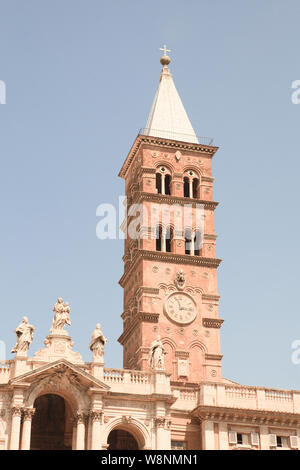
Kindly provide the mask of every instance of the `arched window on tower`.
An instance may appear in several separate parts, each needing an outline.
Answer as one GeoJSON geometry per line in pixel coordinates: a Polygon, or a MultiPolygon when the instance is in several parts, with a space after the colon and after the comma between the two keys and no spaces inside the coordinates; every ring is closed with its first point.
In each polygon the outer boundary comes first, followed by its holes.
{"type": "Polygon", "coordinates": [[[201,256],[202,251],[202,235],[200,230],[196,230],[193,235],[194,235],[194,255],[197,256],[201,256]]]}
{"type": "Polygon", "coordinates": [[[198,178],[194,178],[193,181],[193,198],[198,198],[198,194],[199,180],[198,178]]]}
{"type": "Polygon", "coordinates": [[[189,179],[190,178],[186,177],[184,179],[184,197],[189,197],[189,179]]]}
{"type": "Polygon", "coordinates": [[[190,229],[185,229],[185,254],[191,254],[192,242],[192,230],[190,229]]]}
{"type": "Polygon", "coordinates": [[[199,197],[199,179],[193,170],[189,170],[185,173],[184,178],[184,197],[192,198],[196,198],[195,199],[199,197]]]}
{"type": "Polygon", "coordinates": [[[168,226],[165,232],[166,248],[166,252],[171,252],[172,250],[173,231],[172,227],[168,226]]]}
{"type": "Polygon", "coordinates": [[[156,231],[156,251],[162,251],[162,228],[161,226],[157,226],[156,231]]]}
{"type": "Polygon", "coordinates": [[[171,176],[170,174],[166,174],[165,177],[165,194],[167,195],[171,195],[171,186],[170,188],[171,182],[171,176]]]}
{"type": "Polygon", "coordinates": [[[158,194],[161,194],[162,186],[162,174],[160,173],[156,173],[156,189],[158,194]]]}
{"type": "Polygon", "coordinates": [[[160,225],[156,227],[156,251],[169,252],[173,251],[172,250],[173,229],[173,228],[169,226],[165,228],[160,225]]]}
{"type": "Polygon", "coordinates": [[[193,231],[190,229],[186,229],[185,232],[185,254],[188,254],[194,256],[201,256],[202,240],[202,238],[200,230],[193,231]]]}
{"type": "Polygon", "coordinates": [[[168,195],[172,194],[171,193],[171,176],[170,171],[164,166],[162,166],[158,168],[156,175],[156,186],[157,194],[168,195]]]}

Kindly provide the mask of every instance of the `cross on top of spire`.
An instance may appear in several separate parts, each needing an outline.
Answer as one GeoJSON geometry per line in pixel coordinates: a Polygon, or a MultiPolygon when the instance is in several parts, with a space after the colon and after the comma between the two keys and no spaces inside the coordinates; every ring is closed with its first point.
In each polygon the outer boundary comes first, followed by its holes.
{"type": "Polygon", "coordinates": [[[167,52],[171,52],[171,50],[167,49],[167,47],[165,44],[162,49],[161,47],[160,50],[163,51],[165,56],[167,55],[167,52]]]}
{"type": "Polygon", "coordinates": [[[167,52],[171,52],[171,50],[167,49],[167,47],[165,44],[162,49],[161,47],[160,50],[164,52],[163,56],[161,57],[160,61],[163,66],[167,66],[170,62],[171,60],[167,54],[167,52]]]}

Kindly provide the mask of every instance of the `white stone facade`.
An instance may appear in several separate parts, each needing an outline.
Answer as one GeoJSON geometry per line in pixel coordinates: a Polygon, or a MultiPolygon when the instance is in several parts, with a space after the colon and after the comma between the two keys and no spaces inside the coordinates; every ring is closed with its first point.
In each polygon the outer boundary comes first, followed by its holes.
{"type": "Polygon", "coordinates": [[[127,431],[133,436],[139,449],[169,449],[173,448],[192,449],[274,449],[279,448],[298,449],[300,441],[300,391],[275,390],[258,387],[247,387],[225,380],[219,383],[204,383],[185,386],[170,382],[169,374],[162,370],[145,372],[122,369],[105,369],[103,361],[86,363],[68,345],[72,344],[67,332],[63,335],[50,334],[46,341],[46,347],[32,358],[16,355],[15,359],[1,364],[0,371],[0,449],[31,449],[31,425],[34,415],[36,398],[48,394],[58,395],[67,402],[71,410],[72,428],[70,439],[72,449],[108,449],[109,434],[115,429],[127,431]]]}

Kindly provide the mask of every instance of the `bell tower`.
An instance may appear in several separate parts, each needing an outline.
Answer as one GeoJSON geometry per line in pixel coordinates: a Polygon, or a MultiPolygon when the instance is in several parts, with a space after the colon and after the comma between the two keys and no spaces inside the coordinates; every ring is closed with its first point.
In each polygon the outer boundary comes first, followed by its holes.
{"type": "Polygon", "coordinates": [[[161,58],[162,70],[158,87],[146,126],[137,136],[119,174],[124,179],[127,205],[126,218],[123,227],[127,234],[124,244],[124,273],[119,283],[124,289],[123,332],[118,341],[123,345],[123,367],[129,369],[149,370],[148,358],[150,345],[160,335],[165,351],[165,369],[171,376],[171,381],[196,383],[202,381],[218,381],[221,377],[221,360],[219,330],[223,321],[218,314],[217,268],[222,260],[216,258],[214,224],[214,211],[218,203],[213,200],[213,181],[211,163],[217,148],[208,140],[197,138],[175,86],[168,66],[170,61],[165,47],[161,58]]]}

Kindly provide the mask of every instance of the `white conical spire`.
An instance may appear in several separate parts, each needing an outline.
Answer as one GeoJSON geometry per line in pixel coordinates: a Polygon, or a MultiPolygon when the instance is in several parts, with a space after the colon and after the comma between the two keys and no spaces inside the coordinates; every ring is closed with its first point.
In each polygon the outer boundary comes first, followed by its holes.
{"type": "Polygon", "coordinates": [[[175,86],[170,72],[168,66],[170,59],[166,54],[167,50],[165,45],[164,48],[164,54],[160,60],[163,66],[159,84],[145,129],[143,134],[153,136],[194,143],[199,143],[197,137],[191,124],[175,86]]]}

